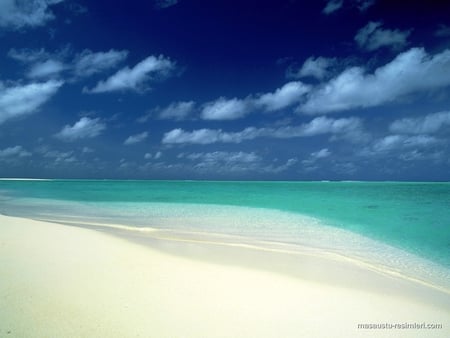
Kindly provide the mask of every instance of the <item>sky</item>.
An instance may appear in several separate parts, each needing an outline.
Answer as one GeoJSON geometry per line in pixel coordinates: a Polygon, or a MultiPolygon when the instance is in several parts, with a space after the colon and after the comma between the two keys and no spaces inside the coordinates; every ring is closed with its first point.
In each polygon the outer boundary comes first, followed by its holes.
{"type": "Polygon", "coordinates": [[[93,1],[83,0],[0,0],[0,177],[123,179],[285,180],[373,180],[450,181],[450,1],[327,0],[219,1],[161,0],[93,1]]]}

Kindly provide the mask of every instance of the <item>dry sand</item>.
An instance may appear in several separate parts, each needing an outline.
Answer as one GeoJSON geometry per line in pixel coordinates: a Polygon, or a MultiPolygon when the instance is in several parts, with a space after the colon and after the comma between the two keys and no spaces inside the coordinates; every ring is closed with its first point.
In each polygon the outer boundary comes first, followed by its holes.
{"type": "Polygon", "coordinates": [[[314,250],[294,257],[288,253],[263,251],[251,247],[223,245],[190,238],[179,240],[145,237],[121,233],[121,237],[90,229],[10,217],[0,216],[0,337],[368,337],[450,337],[450,298],[448,294],[414,282],[383,274],[350,261],[341,261],[314,254],[314,250]],[[364,330],[356,328],[359,323],[407,323],[436,323],[444,325],[442,329],[432,330],[364,330]]]}

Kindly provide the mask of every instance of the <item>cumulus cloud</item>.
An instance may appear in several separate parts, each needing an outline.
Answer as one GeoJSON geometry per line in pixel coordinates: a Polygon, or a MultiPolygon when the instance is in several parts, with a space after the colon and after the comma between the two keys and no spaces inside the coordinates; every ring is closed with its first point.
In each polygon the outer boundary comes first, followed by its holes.
{"type": "Polygon", "coordinates": [[[9,158],[26,157],[31,156],[31,153],[25,150],[22,146],[16,145],[17,146],[10,147],[0,150],[0,158],[9,158]]]}
{"type": "Polygon", "coordinates": [[[74,163],[78,161],[76,157],[73,152],[74,151],[69,151],[65,152],[56,150],[46,149],[41,149],[44,158],[46,158],[53,159],[55,164],[67,164],[74,163]]]}
{"type": "Polygon", "coordinates": [[[445,152],[444,148],[447,142],[445,139],[439,138],[431,135],[423,134],[418,134],[415,132],[423,131],[427,132],[436,130],[434,125],[429,129],[420,123],[419,119],[411,126],[418,129],[413,130],[412,134],[401,133],[405,124],[397,131],[401,132],[397,134],[390,134],[374,140],[370,143],[363,147],[357,152],[357,156],[375,159],[382,158],[387,159],[407,161],[415,161],[424,160],[438,162],[445,158],[445,152]]]}
{"type": "Polygon", "coordinates": [[[332,153],[326,148],[324,148],[316,152],[312,152],[309,157],[301,162],[304,167],[303,169],[308,170],[306,171],[312,170],[318,168],[317,164],[319,160],[329,157],[332,153]]]}
{"type": "Polygon", "coordinates": [[[408,134],[432,134],[437,132],[444,128],[450,126],[450,111],[445,111],[414,118],[406,118],[395,120],[390,126],[390,131],[395,133],[408,134]]]}
{"type": "Polygon", "coordinates": [[[158,111],[158,115],[160,119],[164,119],[183,120],[189,117],[193,111],[195,106],[195,101],[182,101],[180,102],[176,102],[172,103],[168,106],[158,111]]]}
{"type": "Polygon", "coordinates": [[[46,78],[57,77],[60,73],[66,69],[66,65],[59,61],[50,59],[49,60],[42,62],[34,64],[31,68],[26,77],[33,78],[46,78]]]}
{"type": "Polygon", "coordinates": [[[98,93],[128,90],[141,91],[145,89],[148,81],[166,77],[175,68],[175,64],[169,59],[163,56],[149,56],[137,64],[132,68],[127,67],[123,68],[106,80],[98,82],[96,86],[91,90],[86,90],[87,92],[98,93]]]}
{"type": "Polygon", "coordinates": [[[15,0],[2,0],[0,3],[0,27],[16,30],[28,27],[44,26],[50,20],[54,19],[54,15],[50,8],[50,7],[63,1],[64,0],[29,0],[25,1],[15,0]]]}
{"type": "Polygon", "coordinates": [[[49,53],[47,53],[45,49],[42,48],[37,50],[33,49],[23,48],[25,49],[17,49],[13,48],[8,51],[8,56],[13,59],[24,63],[28,63],[45,60],[45,59],[50,57],[49,53]]]}
{"type": "Polygon", "coordinates": [[[60,139],[66,141],[74,141],[78,139],[91,138],[95,137],[99,135],[106,129],[106,125],[101,122],[99,118],[83,117],[72,126],[68,125],[64,126],[62,130],[54,136],[60,139]]]}
{"type": "Polygon", "coordinates": [[[187,154],[185,158],[197,163],[192,167],[196,171],[203,171],[219,173],[226,171],[227,172],[239,172],[253,170],[260,166],[262,159],[261,157],[253,152],[249,153],[240,151],[238,152],[216,151],[215,152],[203,153],[195,153],[187,154]]]}
{"type": "Polygon", "coordinates": [[[124,142],[125,145],[130,145],[142,142],[143,141],[148,137],[148,132],[143,132],[141,133],[129,136],[124,142]]]}
{"type": "Polygon", "coordinates": [[[266,111],[275,111],[280,110],[299,102],[302,98],[304,94],[308,92],[310,88],[306,85],[300,82],[289,82],[284,85],[280,88],[276,89],[274,93],[268,93],[260,95],[253,100],[253,103],[256,107],[260,107],[266,111]]]}
{"type": "Polygon", "coordinates": [[[165,133],[162,140],[163,144],[185,144],[183,143],[198,144],[227,143],[240,143],[246,140],[250,140],[261,137],[280,138],[313,137],[314,136],[327,134],[338,135],[346,135],[349,137],[354,137],[359,138],[362,132],[362,121],[356,117],[335,119],[324,117],[317,117],[311,121],[298,126],[287,126],[275,128],[262,128],[248,127],[241,131],[233,132],[227,132],[220,129],[201,129],[188,131],[178,128],[165,133]]]}
{"type": "Polygon", "coordinates": [[[279,173],[287,170],[297,163],[298,159],[292,158],[288,159],[286,162],[279,165],[269,164],[259,155],[254,152],[248,152],[238,151],[234,152],[230,151],[216,151],[212,152],[203,152],[197,153],[179,154],[177,158],[186,159],[192,162],[192,166],[185,166],[185,168],[198,172],[208,172],[224,174],[247,172],[270,173],[279,173]]]}
{"type": "Polygon", "coordinates": [[[358,118],[354,117],[334,119],[321,116],[299,126],[287,126],[276,129],[274,135],[280,138],[303,137],[307,137],[326,134],[338,134],[358,132],[362,130],[362,120],[358,118]]]}
{"type": "Polygon", "coordinates": [[[8,87],[6,87],[0,82],[0,124],[4,123],[7,120],[31,114],[39,110],[43,104],[47,102],[57,91],[62,86],[63,82],[50,80],[46,82],[38,83],[33,83],[25,85],[19,85],[8,87]]]}
{"type": "Polygon", "coordinates": [[[157,160],[161,158],[163,154],[161,153],[163,152],[159,151],[157,152],[153,155],[150,153],[145,153],[144,158],[148,160],[153,159],[157,160]]]}
{"type": "Polygon", "coordinates": [[[336,63],[336,58],[329,58],[319,57],[315,58],[311,57],[304,62],[302,66],[299,70],[295,71],[291,68],[287,70],[287,76],[291,78],[297,78],[312,77],[321,80],[328,76],[329,72],[329,68],[336,63]]]}
{"type": "Polygon", "coordinates": [[[87,77],[104,71],[115,67],[126,59],[129,52],[125,50],[119,51],[112,49],[106,52],[93,52],[90,50],[85,50],[80,53],[75,57],[74,62],[74,72],[76,76],[81,77],[87,77]]]}
{"type": "Polygon", "coordinates": [[[76,79],[90,76],[113,68],[126,59],[128,52],[124,50],[120,51],[111,49],[105,52],[95,52],[86,49],[79,53],[75,54],[67,47],[52,53],[42,49],[9,49],[8,56],[31,67],[27,73],[27,77],[34,78],[54,77],[65,71],[76,79]]]}
{"type": "Polygon", "coordinates": [[[222,97],[214,101],[204,104],[201,114],[201,118],[207,120],[232,120],[241,118],[256,110],[261,110],[267,112],[272,112],[286,108],[302,100],[303,96],[309,91],[310,87],[298,81],[292,81],[294,82],[289,82],[272,92],[249,96],[243,99],[234,98],[228,99],[222,97]]]}
{"type": "Polygon", "coordinates": [[[233,142],[238,143],[243,140],[235,133],[230,133],[224,132],[220,129],[207,129],[205,128],[192,131],[193,132],[186,131],[180,128],[177,128],[165,133],[162,140],[162,143],[167,144],[182,144],[186,143],[197,144],[209,144],[219,142],[233,142]]]}
{"type": "Polygon", "coordinates": [[[241,100],[236,98],[228,99],[221,97],[215,101],[211,102],[205,104],[202,110],[201,115],[202,119],[209,120],[231,120],[241,118],[248,114],[251,110],[251,103],[247,100],[241,100]]]}
{"type": "Polygon", "coordinates": [[[328,15],[340,9],[343,5],[344,0],[329,0],[324,8],[322,12],[327,15],[328,15]]]}
{"type": "Polygon", "coordinates": [[[407,45],[407,39],[411,32],[410,30],[406,31],[401,31],[397,29],[393,30],[381,28],[382,24],[381,22],[369,22],[368,24],[359,30],[354,38],[359,47],[366,50],[371,51],[384,47],[388,47],[394,50],[398,50],[401,49],[407,45]]]}
{"type": "Polygon", "coordinates": [[[185,158],[192,160],[198,160],[210,162],[238,162],[249,163],[261,160],[261,157],[252,152],[253,153],[248,153],[240,151],[238,152],[214,151],[216,152],[202,153],[193,153],[185,155],[185,158]]]}
{"type": "Polygon", "coordinates": [[[429,161],[440,162],[445,156],[444,152],[440,151],[430,151],[421,149],[421,150],[417,149],[413,149],[413,150],[402,151],[398,156],[399,159],[409,162],[410,161],[415,161],[424,160],[429,161]]]}
{"type": "Polygon", "coordinates": [[[410,136],[404,135],[388,135],[374,142],[372,149],[376,152],[386,152],[399,149],[408,148],[426,147],[437,143],[438,141],[435,137],[431,136],[423,135],[410,136]]]}
{"type": "Polygon", "coordinates": [[[316,152],[314,152],[310,154],[311,158],[315,159],[319,159],[328,157],[332,154],[331,153],[327,148],[324,148],[316,152]]]}
{"type": "Polygon", "coordinates": [[[300,105],[297,111],[312,114],[333,112],[357,108],[364,108],[377,106],[395,101],[409,94],[432,90],[450,85],[450,49],[434,55],[428,55],[423,48],[413,48],[400,54],[393,60],[385,65],[378,68],[371,74],[367,74],[362,67],[354,67],[346,69],[340,74],[323,85],[316,88],[308,94],[306,102],[300,105]]]}

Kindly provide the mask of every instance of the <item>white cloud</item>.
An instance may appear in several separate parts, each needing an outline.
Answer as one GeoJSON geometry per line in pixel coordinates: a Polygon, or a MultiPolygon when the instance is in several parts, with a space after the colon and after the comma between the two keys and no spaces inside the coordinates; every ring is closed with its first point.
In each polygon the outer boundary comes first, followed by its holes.
{"type": "Polygon", "coordinates": [[[238,152],[216,151],[215,152],[203,153],[197,153],[187,154],[185,158],[196,162],[193,168],[196,172],[206,172],[223,173],[253,171],[261,168],[262,158],[258,155],[254,153],[248,153],[240,151],[238,152]]]}
{"type": "Polygon", "coordinates": [[[362,133],[362,120],[353,117],[349,118],[334,119],[325,117],[318,117],[309,122],[298,126],[288,126],[276,128],[261,128],[249,127],[237,132],[226,132],[220,129],[200,129],[191,131],[191,132],[178,128],[165,133],[162,140],[163,144],[185,144],[183,143],[198,144],[227,143],[237,143],[261,137],[283,138],[309,137],[326,134],[339,135],[346,135],[350,138],[360,138],[362,133]]]}
{"type": "Polygon", "coordinates": [[[193,101],[183,101],[179,102],[171,103],[170,105],[163,109],[159,110],[159,118],[162,119],[185,120],[184,119],[188,118],[193,111],[195,106],[195,102],[193,101]]]}
{"type": "Polygon", "coordinates": [[[0,150],[0,158],[9,158],[14,157],[12,158],[22,157],[26,157],[31,156],[31,153],[27,151],[21,146],[17,145],[18,146],[9,147],[2,150],[0,150]]]}
{"type": "Polygon", "coordinates": [[[192,162],[192,166],[184,165],[185,169],[191,170],[195,172],[208,172],[224,174],[248,172],[269,173],[279,173],[287,170],[297,163],[298,159],[292,158],[288,159],[286,162],[279,165],[267,164],[262,157],[254,152],[244,152],[240,151],[236,152],[222,151],[216,151],[212,152],[203,152],[197,153],[179,154],[177,158],[186,159],[192,162]]]}
{"type": "Polygon", "coordinates": [[[328,15],[340,9],[343,5],[343,0],[329,0],[326,5],[322,12],[327,15],[328,15]]]}
{"type": "Polygon", "coordinates": [[[403,151],[399,154],[398,158],[404,161],[414,161],[425,160],[429,161],[440,162],[444,157],[445,159],[445,154],[441,151],[433,151],[413,149],[414,150],[403,151]]]}
{"type": "Polygon", "coordinates": [[[445,111],[426,115],[421,117],[413,118],[406,118],[395,120],[390,126],[390,131],[395,133],[410,134],[430,134],[435,133],[446,126],[450,126],[450,111],[445,111]]]}
{"type": "Polygon", "coordinates": [[[302,161],[302,166],[303,164],[305,170],[309,171],[315,169],[319,168],[318,167],[317,165],[319,160],[329,157],[332,153],[326,148],[324,148],[316,152],[312,152],[308,158],[302,161]]]}
{"type": "Polygon", "coordinates": [[[372,149],[377,153],[382,152],[386,152],[400,149],[409,148],[426,147],[437,143],[438,141],[435,137],[424,135],[409,136],[403,135],[388,135],[374,142],[372,149]]]}
{"type": "Polygon", "coordinates": [[[305,103],[298,107],[298,111],[306,113],[326,113],[351,109],[373,107],[395,101],[406,95],[422,91],[427,91],[450,85],[450,49],[434,55],[428,55],[423,48],[413,48],[400,54],[393,60],[387,64],[376,69],[373,74],[366,74],[362,67],[353,67],[345,70],[341,74],[309,93],[308,97],[305,103]]]}
{"type": "Polygon", "coordinates": [[[17,49],[13,48],[8,51],[8,56],[18,61],[25,63],[30,63],[45,60],[45,59],[50,57],[49,53],[48,53],[42,48],[38,50],[28,49],[27,48],[23,49],[17,49]]]}
{"type": "Polygon", "coordinates": [[[75,57],[74,62],[74,72],[76,76],[81,77],[85,77],[93,75],[115,67],[127,58],[128,53],[129,52],[125,50],[119,51],[112,49],[106,52],[93,52],[90,50],[85,50],[80,53],[75,57]]]}
{"type": "Polygon", "coordinates": [[[0,27],[12,29],[19,29],[27,27],[35,27],[44,25],[50,20],[54,19],[54,15],[49,7],[50,7],[63,1],[64,0],[28,0],[24,1],[16,0],[2,0],[0,3],[0,27]]]}
{"type": "Polygon", "coordinates": [[[31,68],[27,75],[30,78],[38,78],[55,77],[59,75],[63,71],[68,67],[61,62],[56,60],[49,59],[49,60],[42,62],[34,64],[31,68]]]}
{"type": "MultiPolygon", "coordinates": [[[[162,140],[162,143],[167,144],[181,144],[185,143],[198,144],[209,144],[219,142],[226,142],[225,140],[231,141],[232,137],[227,136],[233,133],[226,133],[221,130],[209,129],[201,129],[195,130],[191,132],[178,128],[177,128],[165,133],[162,140]]],[[[239,143],[242,140],[238,140],[239,143]]]]}
{"type": "Polygon", "coordinates": [[[55,136],[60,139],[66,141],[73,141],[79,139],[88,138],[92,138],[100,135],[103,130],[106,129],[106,125],[101,122],[99,118],[82,117],[79,121],[76,122],[73,126],[67,125],[58,133],[55,136]]]}
{"type": "MultiPolygon", "coordinates": [[[[151,153],[145,153],[144,158],[148,160],[154,159],[157,160],[161,158],[163,154],[161,151],[156,152],[153,156],[151,153]]],[[[181,158],[180,156],[179,158],[181,158]]]]}
{"type": "Polygon", "coordinates": [[[201,115],[202,119],[209,120],[231,120],[241,118],[248,114],[251,110],[250,102],[246,100],[241,100],[236,98],[229,99],[222,97],[215,101],[211,102],[205,104],[202,110],[201,115]]]}
{"type": "Polygon", "coordinates": [[[249,96],[244,99],[233,98],[229,99],[222,97],[214,101],[205,104],[201,113],[201,118],[207,120],[232,120],[241,118],[256,110],[260,109],[267,112],[277,111],[288,107],[300,101],[303,97],[305,93],[309,92],[310,87],[298,81],[290,82],[277,89],[272,93],[266,93],[253,96],[249,96]]]}
{"type": "Polygon", "coordinates": [[[19,85],[5,88],[0,82],[0,124],[10,119],[27,115],[35,112],[56,93],[58,89],[62,86],[63,82],[50,80],[46,82],[38,83],[33,83],[25,85],[19,85]]]}
{"type": "Polygon", "coordinates": [[[354,38],[360,48],[371,51],[384,47],[388,47],[394,50],[398,50],[401,49],[407,45],[407,39],[411,32],[410,30],[406,31],[401,31],[397,29],[393,30],[385,29],[381,28],[382,24],[381,22],[369,22],[368,24],[359,30],[354,38]]]}
{"type": "Polygon", "coordinates": [[[329,73],[329,68],[336,63],[336,59],[332,58],[316,57],[318,58],[310,57],[305,61],[300,69],[295,72],[291,70],[293,69],[288,70],[288,77],[297,78],[309,77],[313,77],[319,80],[324,79],[329,73]]]}
{"type": "Polygon", "coordinates": [[[290,126],[278,128],[274,134],[278,137],[282,138],[299,137],[307,137],[328,134],[360,134],[363,128],[361,119],[354,117],[334,119],[321,116],[314,119],[307,123],[297,126],[290,126]]]}
{"type": "Polygon", "coordinates": [[[253,153],[237,152],[215,151],[216,152],[202,153],[193,153],[185,155],[185,158],[192,160],[199,160],[207,162],[234,162],[249,163],[261,160],[261,157],[252,152],[253,153]]]}
{"type": "Polygon", "coordinates": [[[289,158],[285,163],[277,166],[272,164],[262,168],[263,173],[264,172],[273,173],[278,173],[283,172],[289,169],[299,162],[297,158],[289,158]]]}
{"type": "Polygon", "coordinates": [[[332,154],[331,153],[327,148],[324,148],[316,152],[314,152],[310,154],[311,158],[315,159],[319,159],[328,157],[332,154]]]}
{"type": "Polygon", "coordinates": [[[137,64],[132,68],[127,67],[123,68],[113,75],[104,81],[100,81],[92,90],[86,90],[87,92],[96,93],[100,93],[114,91],[130,90],[141,91],[146,88],[146,82],[167,76],[174,68],[175,64],[169,59],[163,56],[156,57],[154,56],[150,56],[137,64]]]}
{"type": "Polygon", "coordinates": [[[56,150],[44,149],[42,149],[43,155],[43,157],[53,159],[56,164],[64,164],[77,162],[77,158],[76,157],[73,153],[73,151],[64,152],[56,150]]]}
{"type": "Polygon", "coordinates": [[[141,133],[129,136],[124,142],[125,145],[130,145],[138,143],[144,141],[148,136],[148,132],[143,132],[141,133]]]}
{"type": "Polygon", "coordinates": [[[295,103],[297,103],[302,99],[304,94],[308,92],[310,88],[306,85],[300,82],[289,82],[284,85],[280,88],[276,89],[276,92],[263,94],[254,99],[253,102],[256,107],[262,107],[266,111],[275,111],[283,109],[295,103]]]}
{"type": "Polygon", "coordinates": [[[115,67],[127,57],[129,51],[118,51],[112,49],[106,52],[93,52],[90,50],[85,50],[75,55],[68,46],[55,52],[51,53],[43,49],[36,50],[30,49],[9,49],[8,56],[14,59],[30,66],[27,76],[31,78],[38,78],[55,76],[64,71],[71,72],[75,79],[90,76],[107,70],[115,67]]]}

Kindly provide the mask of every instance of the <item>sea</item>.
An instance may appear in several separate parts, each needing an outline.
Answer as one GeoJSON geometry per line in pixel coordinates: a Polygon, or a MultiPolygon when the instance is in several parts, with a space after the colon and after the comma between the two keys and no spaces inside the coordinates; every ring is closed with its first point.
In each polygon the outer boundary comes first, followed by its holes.
{"type": "Polygon", "coordinates": [[[349,181],[341,182],[329,181],[313,182],[281,181],[168,181],[136,180],[0,180],[0,214],[50,221],[119,224],[141,229],[147,227],[165,230],[229,235],[239,239],[249,239],[258,240],[262,243],[282,243],[301,246],[358,259],[394,272],[438,285],[450,290],[450,182],[369,182],[349,181]]]}

